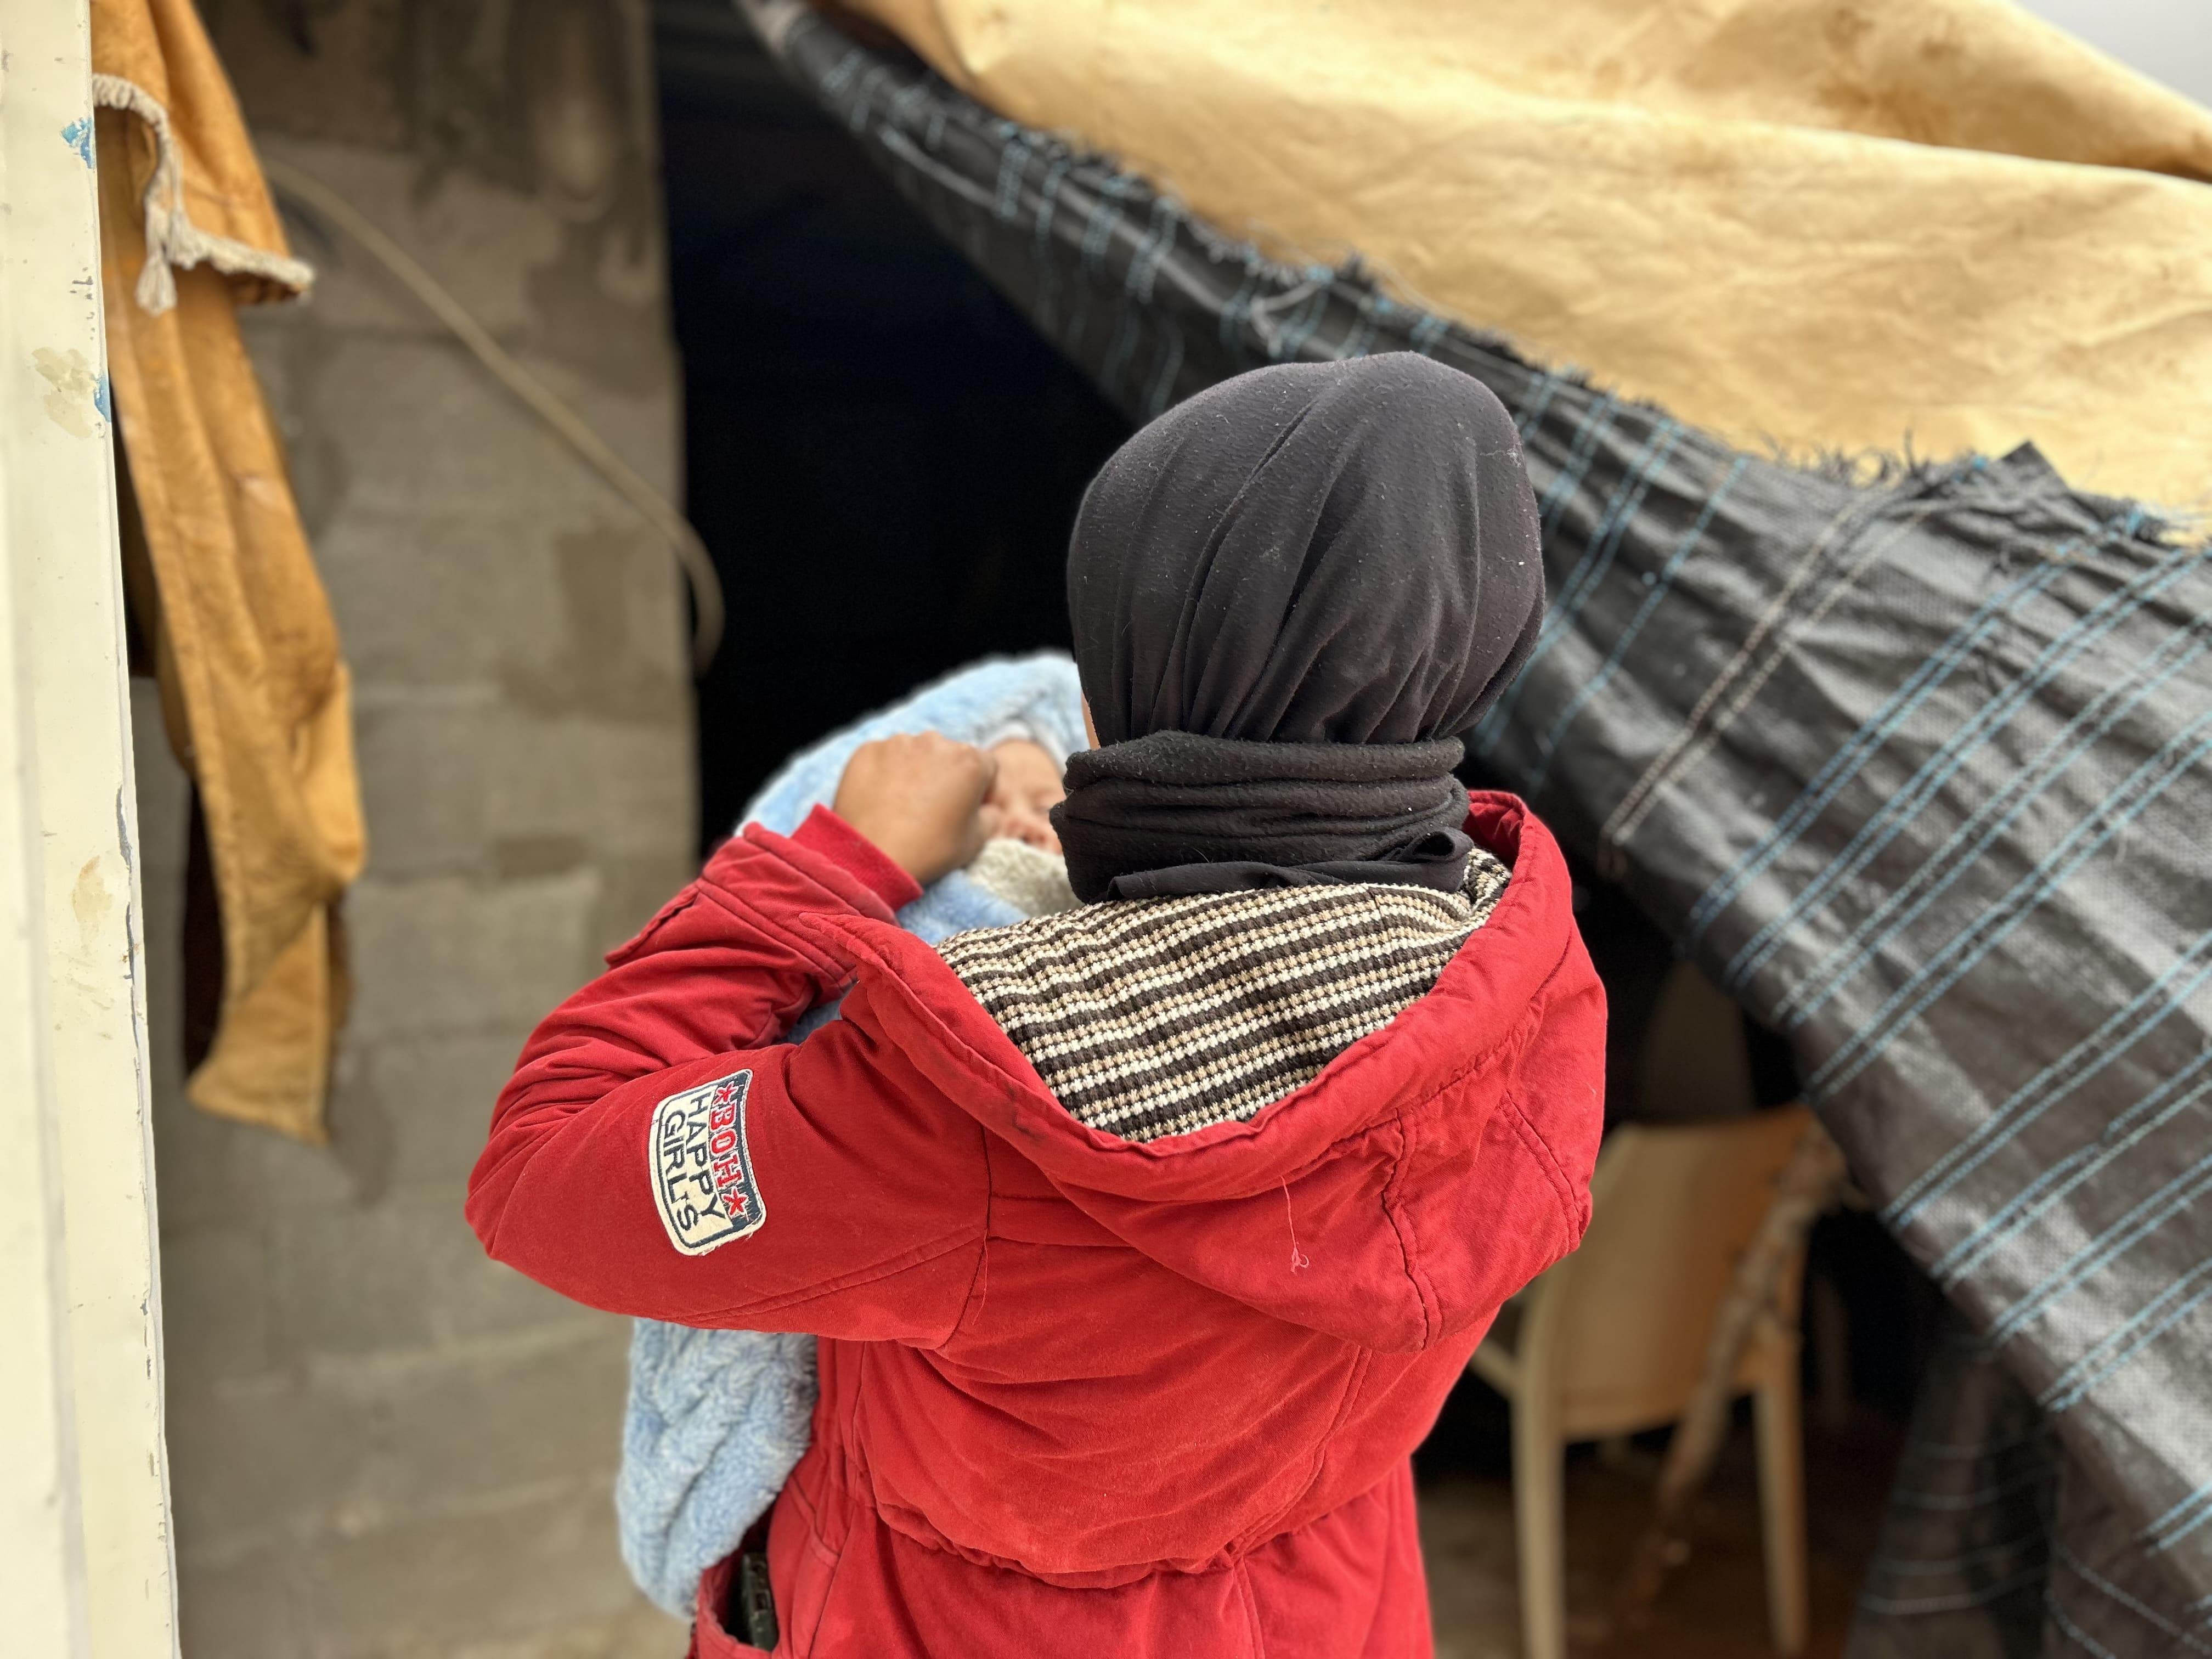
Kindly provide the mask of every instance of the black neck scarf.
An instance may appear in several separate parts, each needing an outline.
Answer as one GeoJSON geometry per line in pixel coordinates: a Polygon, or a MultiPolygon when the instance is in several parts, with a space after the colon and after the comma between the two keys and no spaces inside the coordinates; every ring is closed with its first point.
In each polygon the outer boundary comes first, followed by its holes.
{"type": "Polygon", "coordinates": [[[1513,422],[1492,394],[1473,378],[1409,353],[1344,362],[1269,367],[1215,386],[1145,427],[1109,460],[1087,493],[1072,538],[1068,585],[1076,658],[1101,746],[1070,759],[1066,799],[1054,814],[1077,896],[1090,901],[1352,880],[1459,886],[1468,854],[1458,738],[1494,702],[1533,650],[1544,604],[1538,520],[1513,422]]]}

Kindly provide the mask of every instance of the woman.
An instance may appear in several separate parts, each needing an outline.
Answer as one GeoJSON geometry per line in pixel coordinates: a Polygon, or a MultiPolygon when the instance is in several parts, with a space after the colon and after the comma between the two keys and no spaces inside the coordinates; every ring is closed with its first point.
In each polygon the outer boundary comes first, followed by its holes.
{"type": "MultiPolygon", "coordinates": [[[[1526,658],[1542,608],[1534,512],[1510,419],[1478,383],[1421,358],[1258,370],[1193,398],[1137,434],[1092,484],[1073,533],[1068,580],[1076,656],[1097,746],[1074,757],[1054,822],[1080,907],[929,946],[891,925],[892,911],[981,845],[992,766],[981,751],[913,736],[857,750],[835,798],[788,838],[749,829],[535,1034],[500,1103],[469,1196],[469,1217],[492,1255],[592,1305],[692,1324],[817,1333],[821,1389],[812,1443],[775,1506],[766,1553],[782,1654],[836,1656],[1420,1656],[1431,1651],[1408,1458],[1503,1300],[1578,1241],[1600,1124],[1603,1000],[1575,930],[1559,848],[1517,800],[1459,787],[1459,742],[1526,658]],[[807,1007],[848,988],[841,1018],[794,1047],[775,1041],[807,1007]]],[[[702,1585],[694,1650],[704,1656],[748,1651],[724,1570],[702,1585]]]]}

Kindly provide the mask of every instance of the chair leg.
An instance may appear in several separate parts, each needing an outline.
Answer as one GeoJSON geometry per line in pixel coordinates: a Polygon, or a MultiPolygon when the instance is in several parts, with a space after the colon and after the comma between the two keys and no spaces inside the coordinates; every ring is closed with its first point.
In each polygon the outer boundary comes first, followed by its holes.
{"type": "Polygon", "coordinates": [[[1841,1292],[1826,1274],[1815,1273],[1807,1277],[1806,1325],[1811,1344],[1815,1385],[1814,1417],[1821,1428],[1832,1435],[1847,1431],[1853,1416],[1850,1316],[1841,1292]]]}
{"type": "Polygon", "coordinates": [[[1755,1389],[1754,1406],[1765,1565],[1771,1635],[1777,1650],[1786,1656],[1802,1653],[1808,1640],[1809,1619],[1802,1441],[1796,1342],[1777,1336],[1764,1379],[1755,1389]]]}
{"type": "Polygon", "coordinates": [[[1564,1446],[1558,1435],[1556,1419],[1545,1401],[1524,1396],[1513,1401],[1514,1480],[1524,1659],[1565,1659],[1563,1488],[1564,1446]]]}

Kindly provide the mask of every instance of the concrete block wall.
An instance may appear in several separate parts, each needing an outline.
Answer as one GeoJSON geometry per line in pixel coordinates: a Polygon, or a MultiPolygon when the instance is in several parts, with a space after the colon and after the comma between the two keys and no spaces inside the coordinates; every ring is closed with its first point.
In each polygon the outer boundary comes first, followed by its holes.
{"type": "MultiPolygon", "coordinates": [[[[149,687],[137,708],[171,1450],[184,1647],[189,1659],[673,1659],[684,1633],[631,1589],[616,1551],[609,1490],[618,1445],[628,1323],[570,1305],[483,1258],[459,1209],[494,1095],[529,1027],[690,873],[696,787],[681,587],[669,556],[629,508],[352,245],[301,224],[300,249],[321,274],[308,305],[246,313],[247,340],[290,451],[295,483],[353,671],[371,865],[346,905],[356,995],[336,1080],[329,1147],[308,1147],[201,1115],[182,1100],[178,981],[187,787],[167,750],[149,687]]],[[[465,167],[434,167],[410,144],[322,140],[260,131],[263,151],[311,170],[399,240],[649,478],[675,491],[676,402],[654,244],[617,249],[515,182],[465,167]]]]}

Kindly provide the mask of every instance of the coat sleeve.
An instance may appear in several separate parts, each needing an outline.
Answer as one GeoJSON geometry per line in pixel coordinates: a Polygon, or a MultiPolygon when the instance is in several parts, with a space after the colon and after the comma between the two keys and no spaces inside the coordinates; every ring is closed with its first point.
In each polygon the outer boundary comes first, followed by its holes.
{"type": "Polygon", "coordinates": [[[850,970],[791,924],[805,915],[862,915],[884,920],[916,892],[910,880],[835,817],[819,810],[791,839],[752,828],[717,852],[702,875],[534,1032],[495,1109],[489,1140],[471,1178],[466,1215],[489,1254],[565,1295],[610,1310],[702,1326],[798,1331],[864,1340],[943,1340],[956,1325],[980,1266],[988,1182],[981,1128],[935,1092],[893,1082],[912,1068],[884,1064],[874,1037],[839,1020],[796,1046],[778,1040],[798,1016],[843,986],[850,970]]]}

